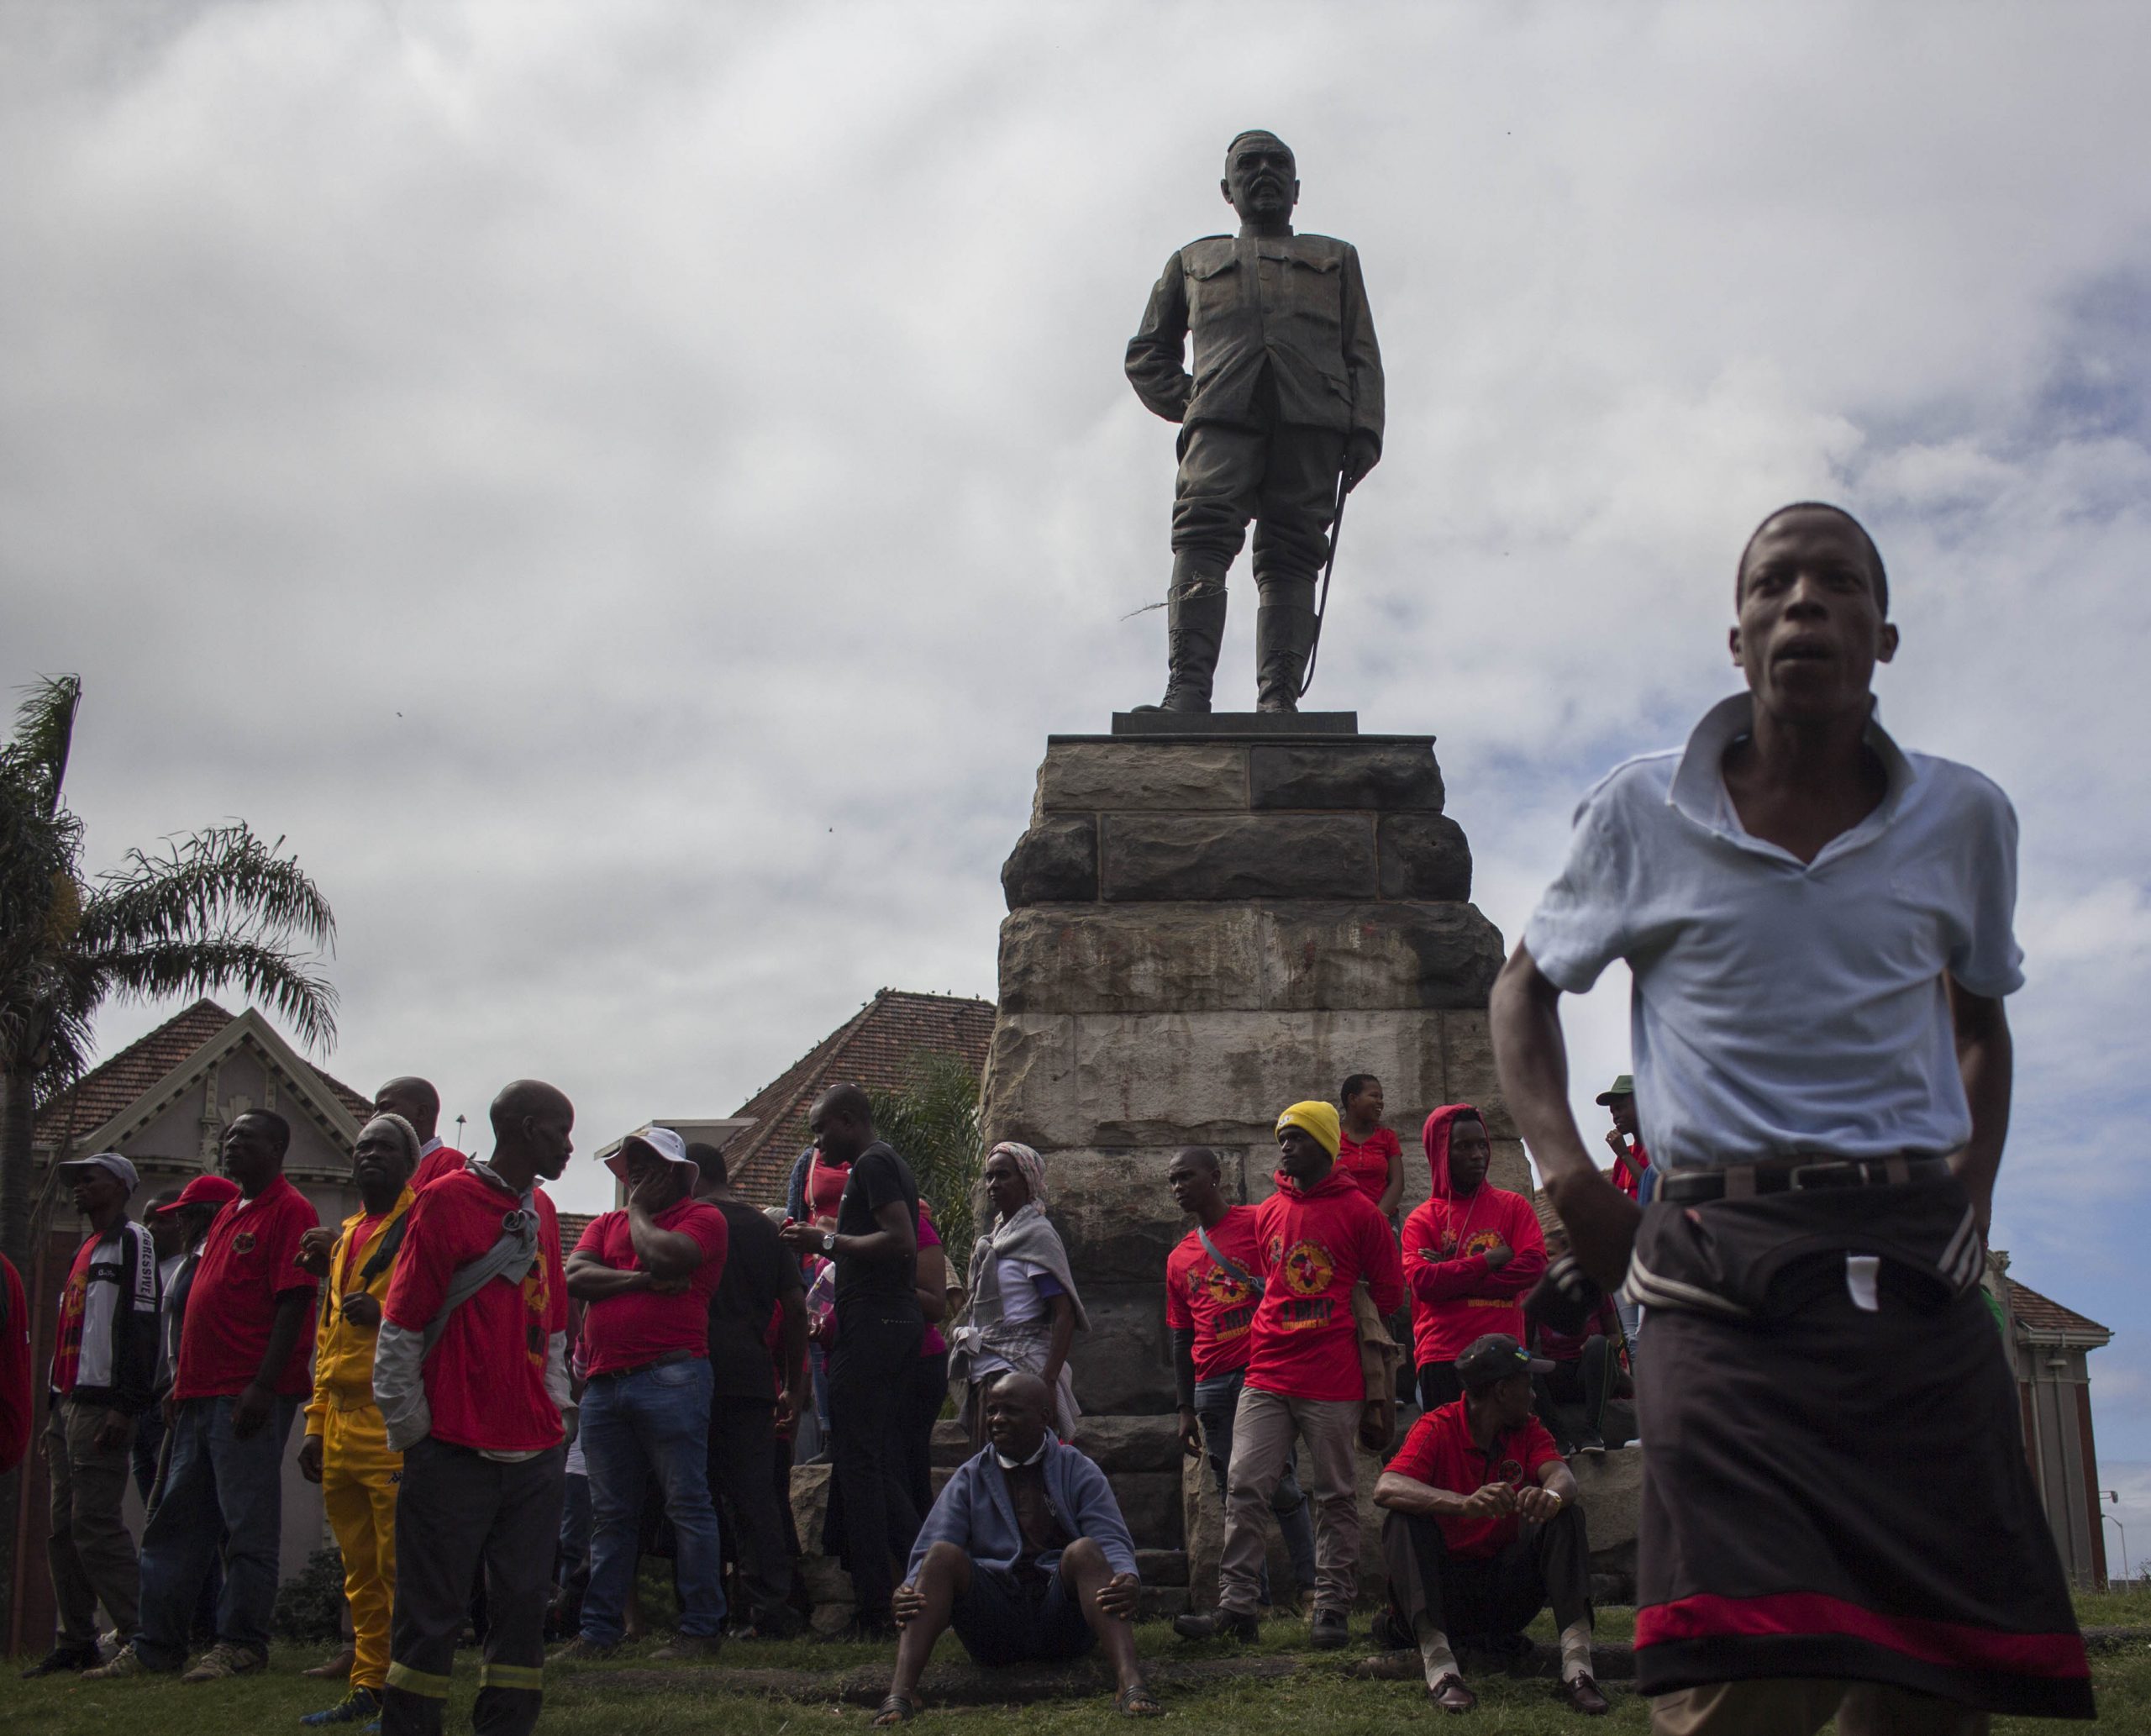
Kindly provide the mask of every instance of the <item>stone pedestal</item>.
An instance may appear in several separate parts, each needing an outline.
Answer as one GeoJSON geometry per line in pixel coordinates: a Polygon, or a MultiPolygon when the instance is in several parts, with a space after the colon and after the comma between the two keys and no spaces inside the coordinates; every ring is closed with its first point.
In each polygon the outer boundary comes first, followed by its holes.
{"type": "Polygon", "coordinates": [[[1192,1142],[1218,1149],[1232,1197],[1254,1202],[1273,1192],[1275,1115],[1295,1100],[1333,1097],[1349,1073],[1379,1075],[1406,1154],[1407,1209],[1429,1191],[1417,1131],[1431,1108],[1459,1100],[1479,1105],[1494,1136],[1498,1185],[1528,1190],[1523,1150],[1496,1083],[1485,1006],[1503,953],[1500,934],[1470,902],[1471,860],[1464,833],[1444,812],[1444,788],[1430,736],[1359,735],[1350,716],[1129,718],[1112,735],[1050,737],[1028,829],[1005,864],[998,1016],[983,1088],[986,1138],[1021,1139],[1046,1155],[1053,1217],[1066,1241],[1093,1326],[1070,1358],[1080,1402],[1091,1412],[1170,1416],[1175,1396],[1162,1306],[1164,1260],[1186,1229],[1163,1179],[1173,1151],[1192,1142]]]}

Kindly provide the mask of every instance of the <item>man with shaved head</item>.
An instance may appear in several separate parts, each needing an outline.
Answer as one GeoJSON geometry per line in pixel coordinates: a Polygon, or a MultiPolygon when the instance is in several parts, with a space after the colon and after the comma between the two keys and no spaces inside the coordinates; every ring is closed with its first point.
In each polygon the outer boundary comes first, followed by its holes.
{"type": "Polygon", "coordinates": [[[1053,1435],[1053,1394],[1036,1375],[1012,1371],[991,1381],[986,1394],[986,1447],[955,1471],[922,1526],[892,1608],[902,1633],[890,1689],[875,1723],[891,1727],[916,1715],[919,1680],[940,1635],[952,1626],[974,1660],[986,1666],[1070,1659],[1102,1644],[1117,1677],[1117,1710],[1131,1716],[1154,1715],[1160,1708],[1143,1679],[1131,1629],[1140,1586],[1132,1539],[1109,1485],[1093,1460],[1053,1435]]]}
{"type": "Polygon", "coordinates": [[[816,1254],[834,1261],[836,1336],[828,1376],[834,1478],[842,1497],[845,1559],[854,1582],[860,1637],[886,1637],[891,1631],[890,1601],[897,1566],[909,1555],[920,1518],[911,1500],[896,1401],[918,1359],[924,1324],[916,1290],[918,1186],[909,1166],[876,1132],[870,1101],[858,1085],[840,1085],[824,1092],[810,1110],[810,1128],[827,1159],[849,1169],[834,1231],[788,1223],[781,1237],[795,1255],[816,1254]]]}
{"type": "Polygon", "coordinates": [[[381,1725],[387,1736],[438,1736],[474,1574],[483,1562],[489,1620],[473,1726],[488,1736],[529,1736],[542,1707],[544,1623],[565,1490],[565,1442],[573,1420],[566,1361],[567,1300],[555,1208],[538,1182],[559,1178],[572,1150],[573,1106],[560,1091],[525,1079],[506,1086],[492,1102],[493,1155],[439,1179],[418,1196],[385,1304],[374,1362],[374,1387],[389,1448],[404,1455],[395,1529],[396,1587],[381,1725]]]}
{"type": "Polygon", "coordinates": [[[1384,377],[1356,249],[1330,237],[1294,233],[1289,220],[1300,192],[1294,155],[1273,133],[1250,129],[1230,141],[1220,190],[1241,221],[1237,236],[1210,236],[1185,245],[1169,258],[1127,352],[1126,372],[1144,405],[1181,429],[1171,538],[1174,561],[1168,597],[1169,689],[1159,709],[1207,713],[1226,613],[1226,575],[1254,519],[1259,708],[1294,713],[1316,634],[1315,583],[1325,564],[1340,486],[1354,487],[1379,461],[1384,421],[1384,377]],[[1191,375],[1183,356],[1189,336],[1195,347],[1191,375]]]}
{"type": "Polygon", "coordinates": [[[396,1114],[410,1124],[420,1139],[420,1159],[410,1184],[414,1192],[423,1189],[442,1176],[461,1169],[468,1160],[465,1154],[444,1144],[437,1132],[441,1099],[432,1082],[417,1076],[399,1076],[378,1088],[373,1104],[376,1114],[396,1114]]]}
{"type": "Polygon", "coordinates": [[[1660,1733],[1859,1733],[1983,1732],[1990,1713],[2092,1717],[2086,1660],[2051,1533],[2022,1451],[2016,1394],[1981,1295],[1984,1243],[2008,1117],[2013,1054],[2002,1000],[2024,980],[2013,929],[2017,823],[2003,792],[1970,767],[1901,749],[1879,722],[1871,678],[1900,649],[1880,555],[1864,528],[1839,508],[1804,502],[1770,514],[1738,563],[1730,650],[1747,688],[1708,712],[1682,750],[1633,759],[1603,779],[1578,808],[1570,855],[1496,985],[1491,1017],[1501,1086],[1570,1237],[1578,1272],[1556,1263],[1542,1290],[1575,1321],[1616,1285],[1649,1309],[1654,1347],[1637,1375],[1644,1458],[1636,1672],[1660,1733]],[[1631,969],[1635,1102],[1661,1179],[1644,1208],[1597,1171],[1570,1113],[1559,997],[1586,991],[1616,959],[1631,969]]]}

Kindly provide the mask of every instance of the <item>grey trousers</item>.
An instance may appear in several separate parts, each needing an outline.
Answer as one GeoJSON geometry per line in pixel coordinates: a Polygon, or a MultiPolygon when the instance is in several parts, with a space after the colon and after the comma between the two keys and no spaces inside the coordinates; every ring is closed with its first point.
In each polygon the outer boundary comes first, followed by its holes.
{"type": "Polygon", "coordinates": [[[66,1650],[92,1647],[97,1639],[97,1605],[103,1605],[123,1644],[134,1638],[139,1617],[139,1565],[135,1545],[122,1517],[134,1431],[131,1423],[121,1445],[105,1452],[95,1446],[95,1434],[113,1412],[66,1397],[54,1403],[45,1433],[50,1483],[49,1565],[57,1609],[56,1645],[66,1650]]]}
{"type": "Polygon", "coordinates": [[[1302,1473],[1312,1506],[1315,1531],[1316,1605],[1317,1612],[1348,1612],[1354,1599],[1359,1541],[1354,1448],[1364,1402],[1299,1399],[1249,1387],[1243,1390],[1234,1418],[1219,1570],[1219,1605],[1233,1614],[1253,1614],[1258,1607],[1265,1547],[1263,1519],[1291,1455],[1295,1434],[1304,1439],[1308,1450],[1302,1473]]]}

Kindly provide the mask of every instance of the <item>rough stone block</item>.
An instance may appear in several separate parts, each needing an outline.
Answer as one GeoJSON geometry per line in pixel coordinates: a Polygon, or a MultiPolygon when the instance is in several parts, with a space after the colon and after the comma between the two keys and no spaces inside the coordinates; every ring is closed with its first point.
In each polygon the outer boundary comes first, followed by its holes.
{"type": "Polygon", "coordinates": [[[1041,1111],[1030,1118],[1042,1149],[1217,1143],[1255,1149],[1273,1144],[1275,1113],[1295,1101],[1330,1096],[1344,1076],[1360,1071],[1379,1075],[1402,1117],[1444,1102],[1442,1022],[1469,1014],[1381,1011],[1084,1016],[1074,1021],[1074,1065],[1066,1092],[1050,1099],[1030,1093],[1041,1111]]]}
{"type": "Polygon", "coordinates": [[[1050,746],[1039,771],[1034,813],[1167,811],[1246,811],[1248,805],[1248,748],[1230,743],[1060,743],[1050,746]]]}
{"type": "Polygon", "coordinates": [[[1170,1250],[1186,1232],[1186,1223],[1165,1185],[1165,1176],[1178,1145],[1107,1151],[1054,1151],[1050,1159],[1052,1218],[1063,1239],[1086,1299],[1094,1283],[1108,1281],[1139,1284],[1157,1282],[1170,1250]]]}
{"type": "Polygon", "coordinates": [[[1464,901],[1470,897],[1471,855],[1462,829],[1445,815],[1431,813],[1386,814],[1379,821],[1380,897],[1393,900],[1464,901]]]}
{"type": "Polygon", "coordinates": [[[1164,1320],[1161,1268],[1142,1284],[1092,1285],[1084,1282],[1079,1264],[1077,1272],[1091,1330],[1076,1335],[1069,1358],[1078,1402],[1085,1411],[1105,1414],[1159,1415],[1174,1410],[1175,1391],[1164,1320]]]}
{"type": "Polygon", "coordinates": [[[981,1130],[987,1143],[1012,1139],[1045,1149],[1091,1143],[1069,1134],[1081,1119],[1075,1094],[1074,1037],[1076,1021],[1068,1016],[1002,1013],[997,1021],[981,1082],[981,1130]]]}
{"type": "Polygon", "coordinates": [[[1112,1478],[1112,1489],[1133,1539],[1139,1547],[1162,1549],[1180,1548],[1183,1532],[1180,1475],[1175,1472],[1128,1472],[1112,1478]]]}
{"type": "Polygon", "coordinates": [[[1089,815],[1053,815],[1039,821],[1022,836],[1003,865],[1002,877],[1007,906],[1012,910],[1039,903],[1094,901],[1099,895],[1097,821],[1089,815]]]}
{"type": "Polygon", "coordinates": [[[1504,956],[1500,931],[1468,902],[1413,902],[1391,903],[1282,902],[1260,907],[1261,979],[1259,1005],[1279,1010],[1484,1007],[1504,956]]]}
{"type": "Polygon", "coordinates": [[[1441,812],[1445,797],[1443,780],[1430,741],[1423,746],[1402,744],[1257,744],[1249,758],[1249,807],[1257,812],[1295,809],[1441,812]]]}
{"type": "Polygon", "coordinates": [[[1013,911],[1002,923],[1000,939],[1000,1006],[1004,1012],[1056,1013],[1186,1011],[1254,1007],[1263,1004],[1265,918],[1257,907],[1242,904],[1184,902],[1159,905],[1062,907],[1013,911]]]}
{"type": "Polygon", "coordinates": [[[1597,1455],[1578,1455],[1569,1462],[1579,1486],[1593,1560],[1635,1542],[1639,1528],[1643,1449],[1635,1445],[1597,1455]]]}
{"type": "Polygon", "coordinates": [[[1184,1549],[1170,1548],[1137,1549],[1138,1571],[1145,1586],[1160,1587],[1172,1586],[1185,1587],[1187,1581],[1187,1559],[1184,1549]]]}
{"type": "Polygon", "coordinates": [[[790,1490],[795,1528],[803,1550],[811,1553],[819,1550],[828,1506],[832,1466],[826,1463],[793,1466],[791,1472],[790,1490]]]}
{"type": "MultiPolygon", "coordinates": [[[[1101,892],[1108,902],[1312,897],[1372,897],[1376,891],[1374,827],[1371,817],[1344,815],[1133,815],[1105,817],[1100,862],[1101,892]]],[[[1399,893],[1393,896],[1465,896],[1461,894],[1399,893]]]]}
{"type": "Polygon", "coordinates": [[[1496,1141],[1517,1139],[1518,1133],[1500,1086],[1493,1054],[1489,1017],[1484,1010],[1454,1010],[1441,1013],[1447,1102],[1470,1102],[1482,1112],[1491,1135],[1496,1141]]]}
{"type": "Polygon", "coordinates": [[[1120,1416],[1091,1414],[1079,1420],[1074,1444],[1111,1476],[1125,1472],[1178,1472],[1183,1456],[1178,1440],[1176,1414],[1120,1416]]]}

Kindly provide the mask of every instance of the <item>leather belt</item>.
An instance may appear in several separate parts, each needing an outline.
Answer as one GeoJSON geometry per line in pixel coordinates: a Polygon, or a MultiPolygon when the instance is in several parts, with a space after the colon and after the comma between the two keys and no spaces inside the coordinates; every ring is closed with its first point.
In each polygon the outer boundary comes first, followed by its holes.
{"type": "Polygon", "coordinates": [[[1655,1197],[1669,1202],[1686,1203],[1794,1192],[1895,1185],[1940,1179],[1950,1172],[1948,1160],[1940,1157],[1899,1155],[1882,1158],[1775,1160],[1768,1164],[1733,1165],[1720,1170],[1670,1176],[1659,1183],[1655,1197]]]}
{"type": "Polygon", "coordinates": [[[649,1360],[628,1367],[607,1370],[589,1376],[592,1380],[624,1378],[660,1367],[698,1358],[706,1353],[697,1349],[679,1349],[666,1352],[649,1360]]]}

